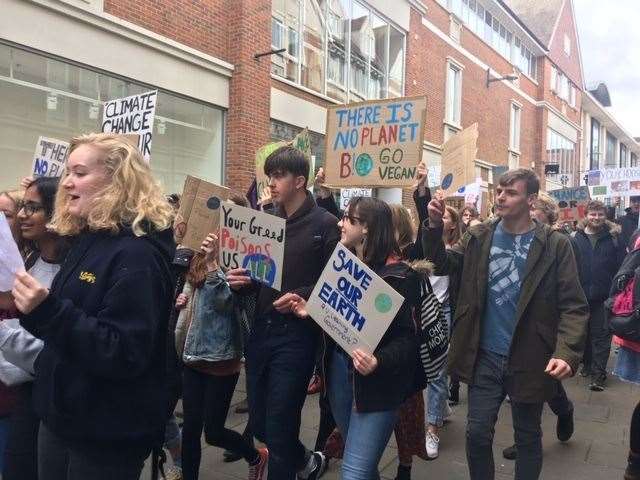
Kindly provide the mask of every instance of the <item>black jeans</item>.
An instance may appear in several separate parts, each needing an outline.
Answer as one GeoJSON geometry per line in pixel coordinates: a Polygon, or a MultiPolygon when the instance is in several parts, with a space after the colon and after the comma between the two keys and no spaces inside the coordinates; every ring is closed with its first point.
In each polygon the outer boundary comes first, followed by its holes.
{"type": "Polygon", "coordinates": [[[273,319],[260,319],[256,321],[249,340],[246,353],[247,364],[248,394],[252,431],[256,438],[266,443],[269,450],[269,459],[268,476],[269,480],[295,480],[296,472],[303,468],[307,451],[299,440],[301,413],[307,393],[308,383],[313,372],[318,333],[303,320],[283,321],[280,316],[273,319]]]}
{"type": "Polygon", "coordinates": [[[41,422],[38,437],[38,460],[39,480],[139,480],[145,460],[151,452],[151,447],[139,446],[100,446],[88,444],[78,445],[72,445],[47,429],[45,425],[41,422]]]}
{"type": "Polygon", "coordinates": [[[573,410],[573,406],[572,402],[568,398],[566,392],[561,382],[557,382],[558,390],[556,394],[552,399],[547,402],[550,408],[556,416],[561,416],[570,414],[573,410]]]}
{"type": "Polygon", "coordinates": [[[238,373],[225,376],[206,375],[185,365],[183,372],[183,408],[184,420],[182,432],[182,467],[184,480],[197,480],[201,458],[201,447],[200,440],[204,426],[205,439],[208,444],[240,453],[250,463],[258,457],[258,451],[243,437],[238,432],[225,428],[225,423],[235,387],[239,377],[238,373]]]}
{"type": "Polygon", "coordinates": [[[588,332],[585,350],[583,360],[585,367],[591,371],[593,380],[599,377],[606,377],[606,368],[610,353],[612,335],[609,331],[606,323],[603,303],[595,303],[589,305],[590,309],[590,316],[588,326],[588,332]]]}
{"type": "MultiPolygon", "coordinates": [[[[504,382],[507,371],[508,358],[482,349],[476,363],[473,382],[469,387],[469,400],[466,439],[466,448],[471,480],[493,480],[495,475],[492,445],[499,409],[506,396],[504,382]]],[[[518,455],[515,466],[515,480],[535,480],[539,478],[542,466],[542,442],[541,419],[543,404],[512,402],[512,414],[515,439],[518,455]]]]}
{"type": "Polygon", "coordinates": [[[38,432],[40,421],[35,412],[32,403],[32,381],[19,386],[19,398],[15,409],[11,415],[9,423],[9,432],[4,455],[4,468],[2,474],[3,480],[38,480],[37,455],[38,432]]]}

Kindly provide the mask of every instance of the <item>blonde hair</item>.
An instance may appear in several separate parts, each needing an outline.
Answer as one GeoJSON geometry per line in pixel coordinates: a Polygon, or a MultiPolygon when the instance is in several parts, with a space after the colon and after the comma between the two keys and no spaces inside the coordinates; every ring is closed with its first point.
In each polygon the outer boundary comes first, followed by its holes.
{"type": "Polygon", "coordinates": [[[549,225],[553,225],[557,222],[559,214],[559,208],[555,200],[549,195],[544,192],[539,192],[537,198],[533,204],[533,209],[542,211],[547,218],[549,225]]]}
{"type": "Polygon", "coordinates": [[[392,221],[395,235],[396,235],[398,246],[402,249],[411,244],[414,243],[415,229],[410,214],[404,206],[399,204],[390,204],[392,215],[392,221]]]}
{"type": "MultiPolygon", "coordinates": [[[[117,233],[123,225],[130,226],[136,236],[143,236],[151,230],[160,231],[171,227],[173,218],[173,209],[164,196],[160,186],[153,176],[150,168],[136,147],[131,145],[128,140],[119,135],[100,133],[92,133],[72,138],[69,150],[70,155],[79,147],[87,145],[99,153],[99,163],[103,165],[111,182],[94,196],[87,219],[71,215],[68,209],[69,196],[65,188],[59,188],[56,196],[55,209],[50,227],[60,235],[75,235],[86,228],[90,230],[106,230],[117,233]]],[[[68,174],[66,171],[61,184],[68,174]]]]}

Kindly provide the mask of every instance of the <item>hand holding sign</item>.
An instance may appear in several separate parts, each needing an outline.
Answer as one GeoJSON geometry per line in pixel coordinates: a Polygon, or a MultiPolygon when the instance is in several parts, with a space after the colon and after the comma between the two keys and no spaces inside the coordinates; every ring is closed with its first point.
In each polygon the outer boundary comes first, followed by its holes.
{"type": "Polygon", "coordinates": [[[16,274],[16,278],[12,292],[16,307],[20,312],[26,315],[30,313],[42,303],[49,296],[49,290],[28,273],[23,271],[16,274]]]}
{"type": "Polygon", "coordinates": [[[353,352],[353,363],[354,367],[361,375],[366,376],[372,373],[377,369],[378,365],[378,361],[376,357],[372,354],[366,352],[360,349],[355,349],[353,352]]]}
{"type": "Polygon", "coordinates": [[[428,207],[429,221],[429,225],[433,227],[438,227],[442,226],[443,222],[443,218],[445,211],[445,204],[443,198],[443,192],[440,190],[438,190],[434,198],[429,202],[428,207]]]}
{"type": "Polygon", "coordinates": [[[219,266],[218,265],[217,259],[219,252],[219,248],[218,237],[214,233],[210,233],[205,239],[202,243],[201,249],[205,254],[205,261],[208,271],[210,272],[218,270],[219,266]]]}
{"type": "Polygon", "coordinates": [[[251,278],[248,274],[247,269],[243,268],[236,268],[227,270],[226,277],[231,289],[236,290],[249,286],[252,282],[251,278]]]}

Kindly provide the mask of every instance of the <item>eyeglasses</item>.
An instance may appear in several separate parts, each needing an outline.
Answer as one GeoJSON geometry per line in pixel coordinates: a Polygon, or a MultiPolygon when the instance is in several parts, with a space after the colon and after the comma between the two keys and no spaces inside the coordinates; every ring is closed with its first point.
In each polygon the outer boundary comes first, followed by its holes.
{"type": "Polygon", "coordinates": [[[44,209],[43,205],[35,202],[26,201],[28,202],[22,202],[19,204],[18,213],[20,210],[24,210],[24,214],[28,217],[32,216],[35,213],[39,211],[44,209]]]}
{"type": "Polygon", "coordinates": [[[345,213],[342,218],[347,220],[350,224],[354,225],[360,223],[362,223],[362,219],[358,217],[345,213]]]}

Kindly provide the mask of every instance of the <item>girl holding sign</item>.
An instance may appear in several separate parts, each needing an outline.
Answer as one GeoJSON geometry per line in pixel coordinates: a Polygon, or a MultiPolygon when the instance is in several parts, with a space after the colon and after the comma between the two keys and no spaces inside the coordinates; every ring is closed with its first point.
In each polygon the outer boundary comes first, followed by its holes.
{"type": "Polygon", "coordinates": [[[139,151],[119,136],[108,134],[89,134],[72,139],[66,173],[60,183],[51,228],[60,235],[75,237],[72,245],[50,289],[28,272],[18,273],[12,292],[22,325],[45,343],[35,364],[34,407],[41,421],[38,442],[39,480],[119,479],[138,480],[145,461],[153,447],[162,443],[168,401],[165,382],[167,325],[173,298],[174,280],[170,265],[175,248],[171,226],[173,213],[139,151]]]}
{"type": "MultiPolygon", "coordinates": [[[[346,480],[370,480],[379,478],[377,467],[397,420],[399,408],[411,392],[417,355],[417,340],[411,307],[417,303],[419,295],[419,284],[415,271],[401,261],[392,221],[391,210],[387,204],[375,198],[353,197],[339,225],[341,229],[341,243],[356,253],[358,257],[404,297],[405,301],[374,352],[356,349],[351,357],[325,334],[325,370],[327,374],[327,392],[336,422],[345,439],[341,479],[346,480]]],[[[306,303],[301,297],[289,298],[294,312],[301,317],[307,316],[306,303]]]]}

